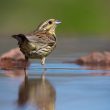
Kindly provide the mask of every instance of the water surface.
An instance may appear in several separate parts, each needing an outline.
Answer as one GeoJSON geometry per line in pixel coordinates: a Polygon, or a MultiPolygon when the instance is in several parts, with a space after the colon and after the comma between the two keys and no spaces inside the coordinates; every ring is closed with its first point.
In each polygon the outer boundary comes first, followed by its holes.
{"type": "MultiPolygon", "coordinates": [[[[58,41],[58,45],[56,50],[50,55],[46,61],[46,71],[43,71],[42,67],[37,60],[32,61],[31,64],[27,70],[28,76],[29,77],[24,77],[25,72],[23,71],[25,70],[0,70],[0,110],[110,110],[110,103],[109,105],[110,97],[110,68],[108,67],[92,67],[82,66],[72,63],[74,64],[63,63],[66,61],[73,61],[73,60],[94,50],[101,50],[99,51],[109,50],[109,40],[102,39],[98,40],[96,39],[94,40],[90,39],[88,40],[84,39],[78,40],[80,39],[65,38],[67,39],[61,39],[58,41]],[[41,79],[43,73],[47,74],[46,75],[46,79],[44,80],[41,79]]],[[[1,48],[0,52],[1,54],[6,51],[16,46],[16,42],[15,41],[11,39],[6,39],[4,38],[0,40],[0,46],[5,48],[1,48]],[[9,47],[3,45],[7,43],[6,42],[9,44],[9,47]]]]}
{"type": "Polygon", "coordinates": [[[28,75],[28,78],[24,78],[24,70],[1,70],[0,73],[0,110],[52,110],[65,110],[69,109],[76,110],[109,110],[110,108],[109,102],[110,96],[110,92],[109,94],[110,88],[110,79],[109,74],[110,76],[110,71],[108,70],[96,70],[88,69],[85,67],[80,66],[75,64],[59,63],[49,63],[46,65],[46,69],[45,73],[46,75],[46,79],[44,80],[41,79],[41,75],[43,72],[42,66],[38,63],[33,62],[30,66],[27,71],[28,75]]]}

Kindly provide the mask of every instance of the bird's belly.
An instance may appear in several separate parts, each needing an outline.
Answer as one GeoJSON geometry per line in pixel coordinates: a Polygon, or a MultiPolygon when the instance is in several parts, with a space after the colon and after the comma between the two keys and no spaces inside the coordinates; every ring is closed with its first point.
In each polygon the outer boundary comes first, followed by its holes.
{"type": "Polygon", "coordinates": [[[55,47],[56,46],[52,47],[48,46],[47,47],[39,49],[40,50],[35,51],[31,51],[30,56],[30,58],[40,58],[48,56],[52,51],[55,47]]]}
{"type": "Polygon", "coordinates": [[[26,57],[31,58],[36,58],[40,59],[40,58],[48,56],[56,46],[56,44],[55,44],[51,46],[47,45],[40,45],[38,46],[40,47],[36,46],[38,48],[33,48],[32,44],[31,46],[30,43],[25,44],[24,42],[21,46],[20,44],[20,49],[26,57]]]}

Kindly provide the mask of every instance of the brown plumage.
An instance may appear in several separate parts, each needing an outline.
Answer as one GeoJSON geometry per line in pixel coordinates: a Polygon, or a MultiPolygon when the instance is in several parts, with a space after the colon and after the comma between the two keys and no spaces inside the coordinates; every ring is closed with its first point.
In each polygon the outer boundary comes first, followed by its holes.
{"type": "Polygon", "coordinates": [[[26,35],[22,34],[15,35],[11,36],[18,40],[18,44],[21,51],[25,56],[26,59],[30,58],[34,58],[41,59],[41,64],[45,64],[45,57],[47,57],[52,51],[56,46],[56,40],[55,29],[57,24],[62,23],[59,21],[54,19],[50,19],[46,21],[38,26],[38,27],[35,31],[31,33],[26,35]]]}

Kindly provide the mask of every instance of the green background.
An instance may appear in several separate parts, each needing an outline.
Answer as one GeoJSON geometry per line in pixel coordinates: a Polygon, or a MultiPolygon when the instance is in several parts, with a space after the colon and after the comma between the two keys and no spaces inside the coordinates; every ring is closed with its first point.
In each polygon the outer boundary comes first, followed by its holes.
{"type": "Polygon", "coordinates": [[[26,33],[31,31],[36,28],[39,23],[50,18],[53,18],[58,19],[62,21],[62,24],[57,28],[57,32],[62,35],[71,35],[78,34],[83,35],[87,34],[92,35],[90,34],[101,35],[109,35],[110,33],[110,1],[108,0],[0,0],[0,35],[8,35],[18,33],[26,33]]]}

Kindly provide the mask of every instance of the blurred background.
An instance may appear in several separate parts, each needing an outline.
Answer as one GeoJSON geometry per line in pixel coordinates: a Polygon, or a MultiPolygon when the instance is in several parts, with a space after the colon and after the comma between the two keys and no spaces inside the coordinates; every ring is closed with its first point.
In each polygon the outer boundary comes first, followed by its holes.
{"type": "Polygon", "coordinates": [[[98,64],[90,67],[82,66],[78,65],[74,63],[68,63],[74,61],[82,56],[87,55],[94,51],[99,53],[94,55],[93,53],[91,57],[87,56],[88,60],[94,59],[97,61],[104,63],[100,61],[110,62],[110,53],[103,54],[104,51],[110,51],[110,0],[0,0],[0,46],[1,64],[0,66],[7,71],[0,70],[0,110],[37,110],[28,107],[32,106],[37,108],[43,104],[53,108],[53,109],[45,109],[43,106],[43,110],[54,110],[55,105],[56,110],[65,110],[73,108],[73,110],[110,110],[110,77],[106,77],[110,75],[110,65],[105,67],[103,64],[102,69],[98,64]],[[15,59],[19,58],[16,51],[12,51],[17,45],[17,41],[11,37],[11,35],[20,33],[24,34],[35,30],[40,23],[50,18],[54,18],[62,21],[62,24],[58,26],[56,34],[58,39],[56,49],[49,56],[46,61],[46,77],[48,80],[43,81],[38,78],[43,72],[42,66],[40,65],[39,60],[33,60],[29,66],[28,71],[27,71],[30,79],[27,78],[23,81],[22,77],[21,79],[17,78],[25,75],[24,70],[16,69],[12,67],[18,65],[18,67],[23,66],[21,62],[18,59],[18,63],[15,59]],[[24,103],[24,105],[27,100],[26,106],[16,108],[18,99],[19,105],[24,103]],[[9,51],[9,53],[4,54],[4,53],[9,51]],[[9,57],[9,60],[5,59],[9,57]],[[2,59],[4,55],[4,60],[2,59]],[[33,102],[36,104],[34,106],[33,102]],[[47,98],[47,101],[44,100],[47,98]],[[10,51],[8,50],[13,49],[10,51]]]}
{"type": "Polygon", "coordinates": [[[58,34],[64,36],[72,36],[76,35],[80,37],[85,37],[83,36],[89,35],[90,37],[93,35],[100,36],[104,36],[102,37],[108,36],[109,38],[110,32],[110,1],[108,0],[45,0],[47,1],[41,0],[0,0],[0,36],[10,36],[11,34],[20,33],[25,33],[33,31],[33,29],[35,29],[39,23],[45,20],[50,18],[54,18],[58,19],[62,21],[62,23],[57,30],[58,34]]]}

